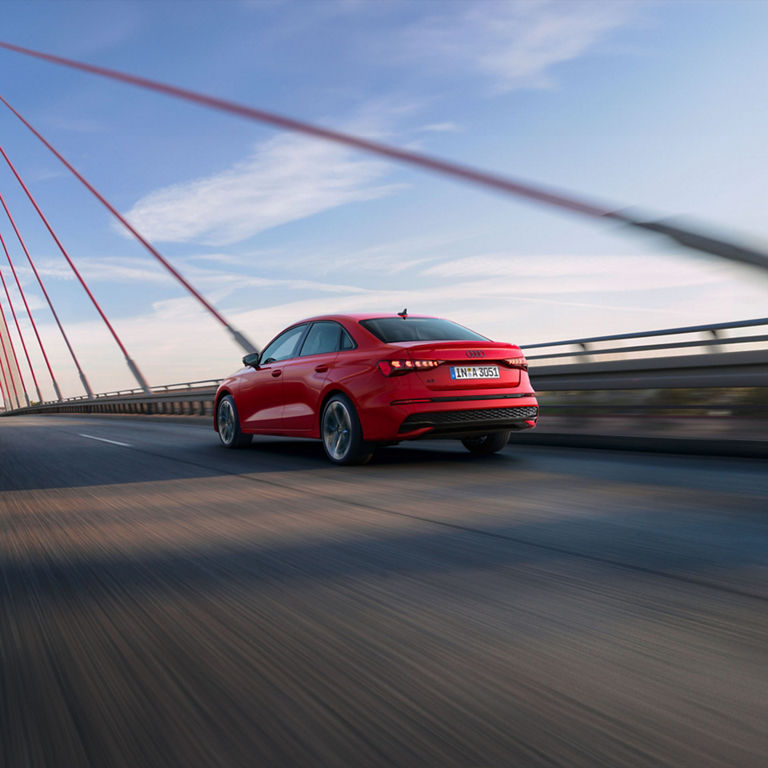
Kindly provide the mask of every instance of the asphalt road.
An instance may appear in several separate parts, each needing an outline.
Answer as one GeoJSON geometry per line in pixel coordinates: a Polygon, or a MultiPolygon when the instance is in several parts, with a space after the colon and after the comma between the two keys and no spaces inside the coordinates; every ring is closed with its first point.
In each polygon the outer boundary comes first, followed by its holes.
{"type": "Polygon", "coordinates": [[[768,759],[768,464],[760,461],[510,445],[501,455],[476,460],[451,441],[405,445],[382,450],[366,468],[328,466],[317,443],[263,438],[245,452],[225,452],[210,429],[169,419],[39,416],[0,418],[0,764],[5,768],[35,766],[511,766],[766,766],[768,759]]]}

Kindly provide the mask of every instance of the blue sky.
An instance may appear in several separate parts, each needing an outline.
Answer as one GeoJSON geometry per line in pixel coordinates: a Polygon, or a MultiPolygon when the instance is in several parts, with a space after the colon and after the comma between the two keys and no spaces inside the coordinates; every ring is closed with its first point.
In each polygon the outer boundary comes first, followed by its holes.
{"type": "MultiPolygon", "coordinates": [[[[9,42],[119,69],[559,188],[603,202],[698,221],[712,230],[766,247],[768,101],[766,94],[768,4],[757,2],[355,2],[6,2],[0,38],[9,42]]],[[[456,182],[7,52],[0,52],[1,94],[46,135],[239,328],[261,345],[288,322],[325,311],[409,311],[446,315],[491,336],[519,343],[764,316],[768,279],[756,270],[695,255],[670,245],[460,184],[456,182]]],[[[236,367],[241,350],[148,256],[8,112],[0,115],[1,140],[151,384],[221,377],[236,367]]],[[[96,391],[133,385],[121,356],[8,171],[0,168],[0,183],[96,391]]],[[[32,307],[66,395],[80,393],[76,374],[29,270],[20,270],[32,307]]],[[[31,335],[25,334],[46,397],[53,394],[31,335]]],[[[0,223],[18,265],[23,257],[7,222],[0,223]]]]}

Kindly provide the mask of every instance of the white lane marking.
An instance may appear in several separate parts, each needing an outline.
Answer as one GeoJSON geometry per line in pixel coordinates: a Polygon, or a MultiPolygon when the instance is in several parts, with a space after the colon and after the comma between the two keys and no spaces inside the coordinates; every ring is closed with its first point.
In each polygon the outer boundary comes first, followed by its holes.
{"type": "Polygon", "coordinates": [[[86,438],[95,440],[123,447],[131,447],[129,444],[122,442],[107,439],[80,433],[79,436],[86,438]]]}

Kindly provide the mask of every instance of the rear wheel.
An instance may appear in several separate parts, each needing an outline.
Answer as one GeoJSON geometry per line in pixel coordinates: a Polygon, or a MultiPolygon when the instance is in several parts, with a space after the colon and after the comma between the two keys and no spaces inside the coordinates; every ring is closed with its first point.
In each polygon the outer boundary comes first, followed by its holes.
{"type": "Polygon", "coordinates": [[[497,452],[503,449],[508,443],[511,433],[509,430],[504,432],[499,432],[473,437],[462,439],[462,443],[469,452],[475,455],[489,455],[497,452]]]}
{"type": "Polygon", "coordinates": [[[361,424],[354,407],[350,400],[344,395],[338,394],[332,396],[325,405],[321,418],[321,436],[324,449],[327,456],[333,463],[344,465],[368,463],[373,452],[373,447],[363,441],[361,424]]]}
{"type": "Polygon", "coordinates": [[[219,402],[217,413],[217,425],[219,437],[221,442],[224,447],[233,449],[246,447],[251,443],[252,435],[248,434],[242,434],[240,426],[239,419],[234,401],[231,395],[226,395],[219,402]]]}

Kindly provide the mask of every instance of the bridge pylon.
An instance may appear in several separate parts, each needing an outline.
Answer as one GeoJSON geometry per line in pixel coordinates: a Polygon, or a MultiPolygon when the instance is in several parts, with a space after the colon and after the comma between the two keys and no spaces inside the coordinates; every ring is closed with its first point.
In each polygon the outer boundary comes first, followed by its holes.
{"type": "Polygon", "coordinates": [[[22,378],[15,357],[11,352],[12,348],[10,337],[4,316],[0,313],[0,377],[7,386],[5,394],[8,399],[6,403],[6,411],[31,405],[25,389],[22,378]]]}

